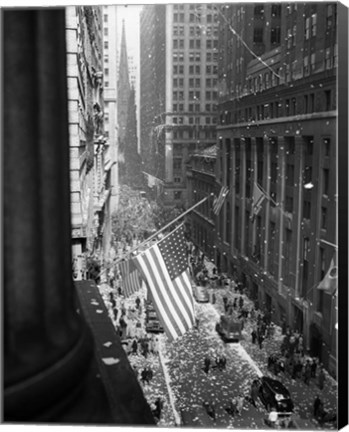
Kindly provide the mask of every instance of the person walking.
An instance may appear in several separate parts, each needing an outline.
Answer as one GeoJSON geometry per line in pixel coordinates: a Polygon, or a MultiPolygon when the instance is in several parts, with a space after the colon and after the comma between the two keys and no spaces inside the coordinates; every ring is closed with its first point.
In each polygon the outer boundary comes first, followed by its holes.
{"type": "Polygon", "coordinates": [[[256,379],[255,379],[252,384],[251,389],[251,401],[254,407],[258,407],[257,406],[256,402],[257,404],[259,389],[259,381],[256,379]]]}
{"type": "Polygon", "coordinates": [[[136,355],[138,354],[138,344],[136,340],[135,338],[132,343],[131,349],[132,347],[132,353],[136,355]]]}
{"type": "Polygon", "coordinates": [[[149,384],[147,373],[147,372],[146,368],[144,368],[141,373],[141,381],[143,384],[143,385],[147,382],[149,384]]]}
{"type": "Polygon", "coordinates": [[[315,418],[316,418],[318,414],[319,408],[321,404],[322,403],[320,397],[319,399],[319,395],[317,395],[314,401],[313,406],[313,414],[315,418]]]}
{"type": "Polygon", "coordinates": [[[320,368],[318,376],[318,383],[320,390],[323,390],[325,381],[325,374],[323,368],[323,366],[320,366],[320,368]]]}
{"type": "Polygon", "coordinates": [[[233,309],[236,310],[237,306],[237,297],[235,297],[234,300],[233,305],[233,309]]]}
{"type": "Polygon", "coordinates": [[[251,333],[252,339],[252,343],[255,344],[257,339],[257,333],[255,329],[253,329],[251,333]]]}
{"type": "Polygon", "coordinates": [[[258,344],[261,351],[262,347],[263,341],[264,339],[262,333],[263,332],[258,332],[258,344]]]}
{"type": "Polygon", "coordinates": [[[242,412],[244,404],[244,397],[240,394],[237,398],[237,407],[238,413],[241,417],[242,416],[242,412]]]}
{"type": "Polygon", "coordinates": [[[240,294],[239,303],[239,309],[242,310],[244,304],[244,300],[242,296],[240,294]]]}
{"type": "Polygon", "coordinates": [[[228,299],[225,295],[223,298],[224,309],[225,313],[227,312],[228,308],[228,299]]]}
{"type": "Polygon", "coordinates": [[[304,383],[308,385],[309,387],[311,375],[311,367],[310,362],[308,359],[304,368],[304,383]]]}
{"type": "Polygon", "coordinates": [[[311,376],[312,378],[316,378],[317,363],[316,358],[314,358],[312,359],[311,368],[311,376]]]}
{"type": "Polygon", "coordinates": [[[207,355],[204,360],[204,367],[203,369],[206,374],[208,374],[211,362],[210,358],[207,355]]]}

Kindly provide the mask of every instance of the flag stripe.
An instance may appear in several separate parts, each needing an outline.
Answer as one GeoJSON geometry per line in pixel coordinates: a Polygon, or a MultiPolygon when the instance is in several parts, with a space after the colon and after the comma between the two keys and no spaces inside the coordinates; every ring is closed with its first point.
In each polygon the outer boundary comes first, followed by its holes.
{"type": "Polygon", "coordinates": [[[223,186],[220,191],[218,198],[215,199],[213,205],[213,211],[217,216],[220,211],[224,202],[225,198],[229,192],[229,190],[227,186],[223,186]]]}
{"type": "Polygon", "coordinates": [[[148,281],[148,284],[150,292],[150,296],[152,300],[157,313],[157,315],[164,329],[170,340],[176,339],[177,332],[167,314],[169,312],[165,310],[164,305],[157,293],[157,291],[154,285],[153,280],[149,271],[150,267],[148,265],[146,257],[140,256],[139,255],[138,260],[140,267],[144,273],[144,275],[148,281]]]}
{"type": "Polygon", "coordinates": [[[122,277],[124,292],[126,298],[130,296],[141,288],[139,278],[139,273],[132,259],[127,261],[123,261],[119,263],[119,269],[121,273],[122,277]]]}
{"type": "Polygon", "coordinates": [[[154,301],[155,308],[159,307],[159,311],[158,315],[159,319],[164,318],[162,323],[165,330],[168,329],[173,339],[175,339],[177,334],[182,334],[178,326],[177,320],[170,318],[173,317],[173,311],[170,304],[169,299],[165,297],[166,293],[161,289],[162,281],[157,269],[154,271],[155,264],[151,255],[147,251],[142,258],[143,261],[142,270],[146,271],[147,277],[154,301]]]}
{"type": "Polygon", "coordinates": [[[192,290],[190,280],[189,280],[187,271],[184,272],[184,273],[177,278],[176,279],[176,283],[178,287],[178,291],[182,298],[182,302],[186,311],[187,314],[190,320],[190,324],[192,324],[193,323],[195,319],[194,314],[194,308],[192,290]]]}
{"type": "Polygon", "coordinates": [[[173,314],[173,318],[176,322],[182,333],[184,333],[186,329],[184,325],[183,318],[181,311],[181,304],[179,301],[177,294],[176,286],[171,280],[167,271],[166,270],[166,266],[160,251],[157,245],[148,253],[151,253],[154,260],[155,267],[157,270],[156,274],[158,277],[159,288],[163,295],[167,303],[170,307],[173,314]]]}

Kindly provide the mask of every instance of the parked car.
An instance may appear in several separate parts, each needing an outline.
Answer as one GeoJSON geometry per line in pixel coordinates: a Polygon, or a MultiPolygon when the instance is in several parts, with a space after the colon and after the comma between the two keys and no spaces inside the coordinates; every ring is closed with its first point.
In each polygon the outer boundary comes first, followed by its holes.
{"type": "Polygon", "coordinates": [[[193,295],[196,301],[199,302],[209,302],[209,296],[207,291],[206,288],[203,287],[198,285],[193,285],[193,295]]]}
{"type": "Polygon", "coordinates": [[[235,341],[239,341],[241,338],[241,333],[242,327],[241,323],[235,320],[233,316],[227,315],[222,315],[219,322],[216,325],[216,330],[221,336],[225,342],[235,341]]]}
{"type": "Polygon", "coordinates": [[[258,395],[260,399],[268,411],[270,411],[272,407],[275,407],[278,412],[287,412],[289,413],[293,411],[294,405],[289,392],[283,384],[279,381],[266,376],[264,376],[258,379],[260,385],[258,391],[258,395]]]}
{"type": "Polygon", "coordinates": [[[157,333],[164,332],[164,330],[157,316],[157,314],[152,303],[147,301],[146,306],[146,331],[148,332],[152,332],[157,333]]]}

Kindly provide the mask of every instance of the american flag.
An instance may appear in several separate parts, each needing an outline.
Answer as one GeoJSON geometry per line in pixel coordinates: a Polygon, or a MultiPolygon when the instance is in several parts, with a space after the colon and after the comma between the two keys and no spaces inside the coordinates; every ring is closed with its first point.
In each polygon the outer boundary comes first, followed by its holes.
{"type": "Polygon", "coordinates": [[[194,322],[194,307],[192,291],[188,270],[188,264],[186,254],[186,245],[184,235],[184,228],[182,224],[158,242],[145,251],[134,258],[137,266],[141,272],[143,277],[147,282],[155,309],[162,325],[170,341],[174,340],[183,334],[193,326],[194,322]]]}
{"type": "Polygon", "coordinates": [[[336,293],[337,292],[338,284],[338,268],[336,262],[336,256],[333,257],[331,261],[329,268],[326,274],[317,287],[320,290],[322,290],[327,293],[332,295],[336,293]]]}
{"type": "Polygon", "coordinates": [[[219,196],[214,199],[213,206],[213,211],[215,215],[218,215],[221,209],[225,199],[229,192],[229,190],[227,186],[223,186],[220,191],[219,196]]]}
{"type": "Polygon", "coordinates": [[[135,264],[134,259],[130,259],[125,261],[121,261],[118,265],[119,270],[121,274],[123,283],[123,287],[125,298],[130,296],[141,288],[140,278],[140,274],[135,264]]]}
{"type": "Polygon", "coordinates": [[[261,206],[266,196],[265,194],[255,182],[254,184],[253,190],[252,205],[252,213],[251,222],[253,222],[255,218],[261,210],[261,206]]]}

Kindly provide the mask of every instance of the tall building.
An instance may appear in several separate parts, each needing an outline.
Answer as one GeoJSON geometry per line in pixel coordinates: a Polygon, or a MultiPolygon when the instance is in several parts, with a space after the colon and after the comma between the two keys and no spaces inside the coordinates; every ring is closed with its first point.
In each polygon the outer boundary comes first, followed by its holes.
{"type": "Polygon", "coordinates": [[[129,73],[130,86],[134,88],[136,91],[137,87],[137,65],[133,56],[132,55],[128,55],[128,59],[129,73]]]}
{"type": "Polygon", "coordinates": [[[86,260],[90,258],[103,260],[102,242],[105,216],[105,205],[109,195],[108,185],[103,181],[106,174],[104,164],[106,156],[107,142],[104,135],[103,116],[104,105],[103,96],[103,69],[102,16],[101,7],[66,7],[66,18],[67,62],[70,145],[71,202],[73,263],[73,276],[75,280],[84,279],[86,271],[86,260]]]}
{"type": "Polygon", "coordinates": [[[142,9],[140,26],[141,36],[140,120],[141,138],[141,152],[145,167],[145,171],[164,185],[164,205],[187,205],[187,191],[185,163],[193,152],[215,144],[216,134],[217,68],[218,27],[217,14],[212,4],[168,4],[166,5],[147,5],[142,9]]]}
{"type": "Polygon", "coordinates": [[[223,270],[234,271],[248,288],[251,296],[261,308],[271,312],[274,320],[280,323],[285,319],[289,326],[303,333],[306,347],[312,355],[317,355],[334,375],[336,370],[336,298],[331,292],[317,288],[336,258],[337,246],[337,194],[336,135],[337,113],[336,93],[337,73],[337,3],[298,3],[270,3],[232,4],[219,8],[219,109],[217,173],[217,184],[229,186],[231,191],[217,222],[218,237],[216,263],[223,270]],[[253,216],[253,196],[257,196],[257,185],[262,193],[262,203],[259,213],[253,216]]]}
{"type": "Polygon", "coordinates": [[[103,53],[104,75],[104,123],[105,135],[109,145],[107,154],[105,170],[110,173],[105,180],[110,189],[110,197],[106,205],[106,216],[103,243],[104,255],[107,260],[113,259],[113,251],[110,246],[111,234],[111,216],[118,208],[119,175],[118,154],[118,129],[117,106],[117,82],[118,60],[117,49],[118,45],[117,26],[117,7],[112,5],[103,5],[103,53]]]}

